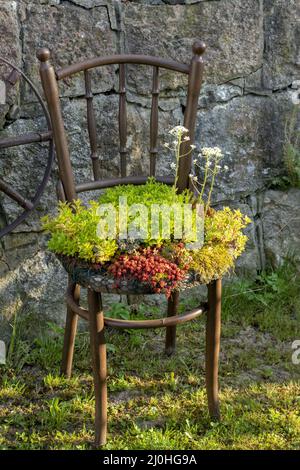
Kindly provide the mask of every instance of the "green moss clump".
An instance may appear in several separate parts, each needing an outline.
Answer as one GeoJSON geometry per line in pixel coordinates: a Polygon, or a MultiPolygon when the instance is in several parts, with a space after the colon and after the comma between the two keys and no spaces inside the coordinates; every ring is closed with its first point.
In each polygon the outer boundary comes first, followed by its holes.
{"type": "MultiPolygon", "coordinates": [[[[122,185],[109,188],[99,197],[99,204],[111,204],[116,209],[117,219],[117,226],[119,221],[118,220],[120,198],[126,198],[126,203],[128,207],[139,204],[141,204],[148,210],[148,236],[143,240],[144,246],[160,245],[166,242],[170,239],[174,239],[174,213],[170,210],[170,236],[166,238],[162,236],[162,218],[159,219],[159,236],[156,238],[151,238],[151,209],[153,205],[164,206],[171,208],[173,204],[183,209],[185,204],[191,204],[196,201],[194,195],[191,191],[186,190],[179,194],[175,191],[173,186],[169,186],[163,183],[159,183],[151,176],[144,185],[122,185]]],[[[127,222],[127,229],[134,219],[133,216],[128,215],[127,222]]],[[[195,229],[195,221],[196,211],[193,209],[193,218],[192,223],[195,229]]],[[[185,241],[194,241],[190,240],[185,239],[185,241]]]]}
{"type": "Polygon", "coordinates": [[[247,216],[242,214],[239,209],[233,210],[228,207],[225,207],[221,210],[215,211],[217,210],[210,209],[210,216],[205,218],[205,244],[221,244],[228,248],[231,248],[234,252],[235,257],[239,256],[244,249],[247,238],[242,232],[242,229],[246,227],[252,220],[247,216]]]}
{"type": "Polygon", "coordinates": [[[199,250],[190,251],[192,260],[190,265],[191,269],[195,271],[203,283],[207,283],[214,279],[222,277],[228,270],[234,266],[234,261],[244,250],[248,237],[241,231],[251,222],[250,218],[242,214],[240,210],[231,210],[228,206],[222,209],[217,211],[210,209],[209,214],[205,219],[205,239],[204,246],[199,250]]]}
{"type": "MultiPolygon", "coordinates": [[[[72,204],[59,202],[58,215],[51,219],[48,215],[42,219],[43,229],[51,233],[51,238],[48,243],[48,248],[53,252],[70,256],[74,256],[92,263],[103,263],[109,261],[115,254],[119,247],[116,239],[102,239],[97,236],[97,226],[101,217],[96,212],[101,205],[110,204],[116,209],[116,226],[119,226],[118,216],[120,197],[126,197],[128,208],[134,204],[142,204],[148,209],[148,226],[150,227],[151,204],[170,206],[175,203],[182,207],[186,204],[191,204],[194,197],[192,193],[187,190],[180,194],[176,194],[173,187],[157,182],[150,177],[145,185],[122,185],[109,188],[99,197],[99,201],[90,201],[89,206],[85,207],[80,200],[76,200],[72,204]]],[[[149,233],[149,237],[142,241],[144,246],[160,245],[165,241],[162,236],[152,240],[149,233]]],[[[174,234],[174,215],[171,211],[170,224],[171,239],[174,234]]],[[[133,217],[128,217],[127,225],[132,222],[133,217]]]]}
{"type": "Polygon", "coordinates": [[[106,203],[112,203],[116,209],[119,205],[119,197],[127,197],[127,204],[128,206],[139,203],[144,204],[149,210],[152,204],[166,204],[171,205],[172,203],[185,204],[193,202],[194,197],[192,192],[188,190],[183,191],[181,194],[177,194],[172,186],[169,186],[164,183],[159,183],[153,177],[149,177],[146,184],[140,185],[121,185],[106,189],[104,193],[99,198],[99,203],[103,204],[106,203]]]}
{"type": "Polygon", "coordinates": [[[192,259],[190,267],[197,275],[202,283],[208,283],[215,279],[221,278],[234,264],[234,258],[231,251],[222,244],[213,245],[209,244],[210,245],[205,245],[199,250],[195,250],[191,255],[192,259]]]}
{"type": "Polygon", "coordinates": [[[99,222],[99,217],[97,213],[98,204],[94,201],[90,201],[90,205],[87,209],[79,199],[70,204],[60,202],[58,208],[58,215],[51,219],[48,215],[42,219],[43,229],[51,233],[51,237],[48,243],[48,248],[55,253],[78,257],[84,260],[94,263],[103,263],[110,260],[115,253],[118,247],[116,240],[109,240],[100,239],[97,235],[97,226],[99,222]]]}

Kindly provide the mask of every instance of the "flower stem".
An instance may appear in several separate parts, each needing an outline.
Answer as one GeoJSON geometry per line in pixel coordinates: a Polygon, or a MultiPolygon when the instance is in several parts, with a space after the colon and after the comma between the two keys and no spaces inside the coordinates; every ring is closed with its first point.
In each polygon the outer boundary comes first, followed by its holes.
{"type": "Polygon", "coordinates": [[[203,182],[202,187],[200,194],[200,199],[203,200],[204,191],[206,186],[208,176],[209,164],[208,166],[209,161],[207,157],[206,159],[205,170],[203,182]]]}
{"type": "Polygon", "coordinates": [[[177,183],[179,175],[178,172],[179,172],[179,168],[180,150],[182,134],[183,133],[179,132],[176,146],[176,153],[175,151],[176,159],[176,171],[174,185],[173,184],[174,198],[176,193],[177,187],[177,183]]]}
{"type": "Polygon", "coordinates": [[[210,205],[211,197],[215,181],[216,174],[218,173],[218,169],[217,171],[218,165],[218,160],[216,160],[214,167],[214,169],[212,174],[212,178],[209,192],[206,206],[205,211],[205,216],[206,214],[208,209],[210,205]]]}

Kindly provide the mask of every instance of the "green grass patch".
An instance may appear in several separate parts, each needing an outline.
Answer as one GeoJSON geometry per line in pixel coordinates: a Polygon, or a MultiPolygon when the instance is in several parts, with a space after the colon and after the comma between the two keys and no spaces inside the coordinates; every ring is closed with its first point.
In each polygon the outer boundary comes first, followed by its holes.
{"type": "MultiPolygon", "coordinates": [[[[222,422],[211,422],[207,410],[204,373],[205,323],[201,318],[178,328],[177,352],[172,358],[164,355],[164,330],[135,332],[108,330],[109,439],[105,449],[300,449],[300,366],[292,363],[292,342],[300,337],[300,283],[296,268],[290,261],[276,271],[262,274],[253,281],[241,280],[224,286],[223,319],[220,372],[222,422]]],[[[24,349],[24,338],[15,334],[14,350],[6,367],[1,366],[0,389],[0,449],[90,449],[93,437],[94,396],[91,372],[88,333],[79,333],[76,342],[73,378],[68,380],[58,375],[64,331],[55,325],[49,325],[48,332],[40,335],[24,349]],[[21,366],[16,361],[20,354],[23,350],[21,366]]],[[[114,304],[107,315],[126,318],[141,318],[162,315],[161,308],[157,306],[114,304]]],[[[199,298],[192,296],[182,301],[181,310],[197,305],[199,298]]],[[[23,331],[18,324],[16,331],[23,331]]]]}

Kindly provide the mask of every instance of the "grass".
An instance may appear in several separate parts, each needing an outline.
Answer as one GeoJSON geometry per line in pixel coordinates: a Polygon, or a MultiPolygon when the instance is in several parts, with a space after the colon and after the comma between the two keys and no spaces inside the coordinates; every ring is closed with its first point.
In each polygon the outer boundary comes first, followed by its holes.
{"type": "MultiPolygon", "coordinates": [[[[260,275],[255,281],[240,280],[224,287],[222,344],[220,370],[222,422],[218,423],[210,421],[207,411],[204,377],[204,323],[203,318],[179,327],[177,353],[169,358],[163,355],[164,338],[162,330],[118,333],[112,330],[107,333],[109,374],[109,439],[105,449],[300,449],[300,366],[292,363],[292,342],[300,337],[300,281],[295,268],[291,262],[274,272],[260,275]]],[[[0,449],[90,449],[93,436],[94,400],[90,367],[88,334],[83,332],[77,337],[73,378],[69,380],[59,376],[63,330],[55,325],[49,325],[48,333],[39,335],[32,344],[22,337],[22,324],[16,324],[14,346],[8,365],[0,368],[0,449]]],[[[157,316],[161,308],[142,305],[130,307],[118,304],[111,307],[110,315],[126,318],[149,316],[149,309],[157,316]]],[[[183,301],[181,309],[193,307],[198,299],[191,297],[183,301]]]]}

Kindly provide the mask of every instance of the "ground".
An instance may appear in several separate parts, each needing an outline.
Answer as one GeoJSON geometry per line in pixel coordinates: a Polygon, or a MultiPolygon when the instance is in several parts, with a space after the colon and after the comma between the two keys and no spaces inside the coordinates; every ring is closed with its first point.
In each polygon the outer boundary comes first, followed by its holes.
{"type": "MultiPolygon", "coordinates": [[[[209,420],[205,390],[204,369],[204,319],[200,318],[178,328],[178,342],[176,355],[169,357],[164,356],[164,331],[125,332],[109,331],[107,335],[109,374],[109,432],[107,449],[300,449],[300,364],[292,364],[292,342],[300,338],[300,281],[295,268],[290,261],[277,271],[259,276],[255,281],[238,280],[224,288],[222,342],[220,364],[221,405],[222,421],[218,423],[209,420]]],[[[88,449],[92,448],[94,402],[87,332],[81,332],[77,340],[73,376],[69,381],[58,374],[61,352],[63,330],[55,325],[48,325],[48,334],[41,332],[33,344],[22,335],[22,321],[16,320],[7,366],[1,366],[0,391],[0,449],[88,449]]],[[[144,317],[151,309],[153,316],[158,316],[161,308],[142,305],[129,308],[120,304],[112,306],[110,314],[144,317]]],[[[192,295],[181,303],[182,310],[196,305],[198,300],[192,295]]]]}

